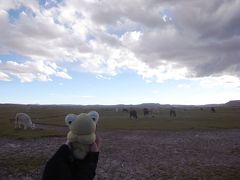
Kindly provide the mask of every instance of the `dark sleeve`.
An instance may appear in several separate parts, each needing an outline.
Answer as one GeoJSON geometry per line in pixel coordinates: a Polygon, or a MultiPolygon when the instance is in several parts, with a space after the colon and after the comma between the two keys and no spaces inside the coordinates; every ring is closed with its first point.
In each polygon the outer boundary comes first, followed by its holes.
{"type": "Polygon", "coordinates": [[[87,158],[89,158],[89,167],[90,173],[89,171],[90,177],[90,179],[93,179],[95,177],[96,173],[97,164],[98,162],[99,152],[89,152],[87,158]]]}
{"type": "Polygon", "coordinates": [[[86,157],[82,160],[75,160],[74,163],[73,170],[74,178],[72,179],[76,180],[78,179],[85,180],[93,180],[96,174],[97,163],[98,163],[99,152],[89,152],[86,157]]]}
{"type": "Polygon", "coordinates": [[[70,180],[72,179],[70,163],[69,159],[71,154],[70,150],[68,146],[64,144],[64,145],[61,146],[57,151],[47,162],[43,173],[42,180],[70,180]]]}

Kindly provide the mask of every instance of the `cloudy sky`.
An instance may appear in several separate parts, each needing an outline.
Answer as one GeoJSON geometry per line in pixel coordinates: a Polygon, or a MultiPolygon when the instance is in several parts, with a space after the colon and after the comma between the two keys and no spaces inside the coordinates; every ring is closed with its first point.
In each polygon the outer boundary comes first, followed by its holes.
{"type": "Polygon", "coordinates": [[[0,103],[45,104],[128,104],[150,103],[171,104],[195,104],[224,103],[230,100],[240,99],[240,0],[184,0],[180,1],[174,0],[83,0],[0,0],[0,103]]]}

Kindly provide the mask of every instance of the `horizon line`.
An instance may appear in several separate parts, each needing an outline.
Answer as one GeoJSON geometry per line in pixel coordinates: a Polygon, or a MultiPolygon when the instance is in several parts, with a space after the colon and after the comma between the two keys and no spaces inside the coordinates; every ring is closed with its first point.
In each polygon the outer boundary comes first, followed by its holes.
{"type": "Polygon", "coordinates": [[[221,105],[226,104],[233,101],[240,101],[240,100],[230,100],[224,103],[215,103],[199,104],[175,104],[167,103],[163,104],[159,103],[148,103],[132,104],[53,104],[48,104],[32,103],[0,103],[0,105],[32,105],[53,106],[137,106],[147,104],[149,105],[154,104],[165,106],[167,105],[172,106],[198,106],[215,105],[221,105]]]}

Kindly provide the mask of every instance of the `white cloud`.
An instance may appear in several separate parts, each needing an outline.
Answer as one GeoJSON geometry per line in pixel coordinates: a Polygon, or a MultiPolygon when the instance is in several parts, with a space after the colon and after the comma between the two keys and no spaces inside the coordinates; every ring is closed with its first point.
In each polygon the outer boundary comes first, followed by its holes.
{"type": "Polygon", "coordinates": [[[218,86],[222,86],[227,88],[232,87],[230,88],[235,88],[240,86],[240,79],[234,76],[228,75],[222,75],[224,76],[216,77],[212,77],[202,78],[200,81],[200,83],[201,87],[206,88],[214,88],[218,86]]]}
{"type": "Polygon", "coordinates": [[[217,83],[232,84],[239,83],[240,71],[239,57],[240,35],[239,21],[240,13],[239,8],[240,2],[236,0],[228,1],[183,1],[179,2],[175,0],[167,2],[163,1],[125,0],[120,3],[115,0],[111,1],[101,0],[103,1],[71,0],[65,1],[56,5],[55,0],[52,4],[45,4],[46,8],[39,6],[38,1],[24,0],[15,1],[11,0],[7,1],[0,0],[0,53],[17,53],[29,59],[22,63],[10,61],[0,65],[0,70],[6,78],[14,75],[23,81],[39,80],[44,81],[52,80],[52,76],[71,79],[66,69],[59,67],[63,64],[67,64],[70,71],[72,63],[75,69],[77,63],[80,71],[87,71],[105,77],[115,76],[124,69],[133,70],[147,81],[162,82],[171,79],[185,79],[204,78],[201,85],[208,86],[212,84],[212,79],[217,79],[217,83]],[[13,23],[9,18],[9,9],[16,9],[23,6],[28,9],[21,12],[13,23]],[[166,8],[169,13],[161,14],[166,8]],[[232,76],[226,80],[223,76],[232,76]]]}
{"type": "Polygon", "coordinates": [[[142,36],[142,32],[136,31],[132,31],[134,32],[127,32],[122,36],[120,40],[124,43],[122,44],[126,44],[127,45],[133,43],[137,43],[141,37],[142,36]]]}
{"type": "Polygon", "coordinates": [[[6,78],[9,80],[12,79],[9,77],[17,77],[22,82],[30,82],[35,80],[44,81],[52,81],[51,77],[53,76],[60,77],[66,79],[71,79],[71,78],[67,73],[65,69],[62,69],[55,64],[51,62],[37,61],[27,61],[24,63],[19,63],[12,61],[8,61],[6,62],[0,62],[1,77],[6,78]]]}
{"type": "Polygon", "coordinates": [[[4,1],[6,0],[0,0],[0,9],[6,9],[7,10],[11,8],[16,8],[18,4],[16,1],[12,0],[4,1]]]}
{"type": "Polygon", "coordinates": [[[178,84],[177,87],[183,89],[187,89],[191,88],[191,85],[189,84],[178,84]]]}
{"type": "Polygon", "coordinates": [[[111,80],[111,77],[101,75],[97,75],[96,78],[98,79],[102,79],[111,80]]]}
{"type": "Polygon", "coordinates": [[[0,72],[0,80],[5,81],[10,81],[10,77],[6,74],[2,72],[0,72]]]}

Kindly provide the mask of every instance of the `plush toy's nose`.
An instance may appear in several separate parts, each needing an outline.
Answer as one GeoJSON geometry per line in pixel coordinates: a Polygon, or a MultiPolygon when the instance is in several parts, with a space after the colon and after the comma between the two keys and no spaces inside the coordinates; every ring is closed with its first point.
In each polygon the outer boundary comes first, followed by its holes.
{"type": "Polygon", "coordinates": [[[96,126],[94,122],[92,121],[91,117],[84,113],[83,113],[79,115],[78,115],[77,119],[71,123],[70,129],[74,134],[81,135],[85,135],[90,134],[94,132],[95,132],[96,128],[96,126]]]}

